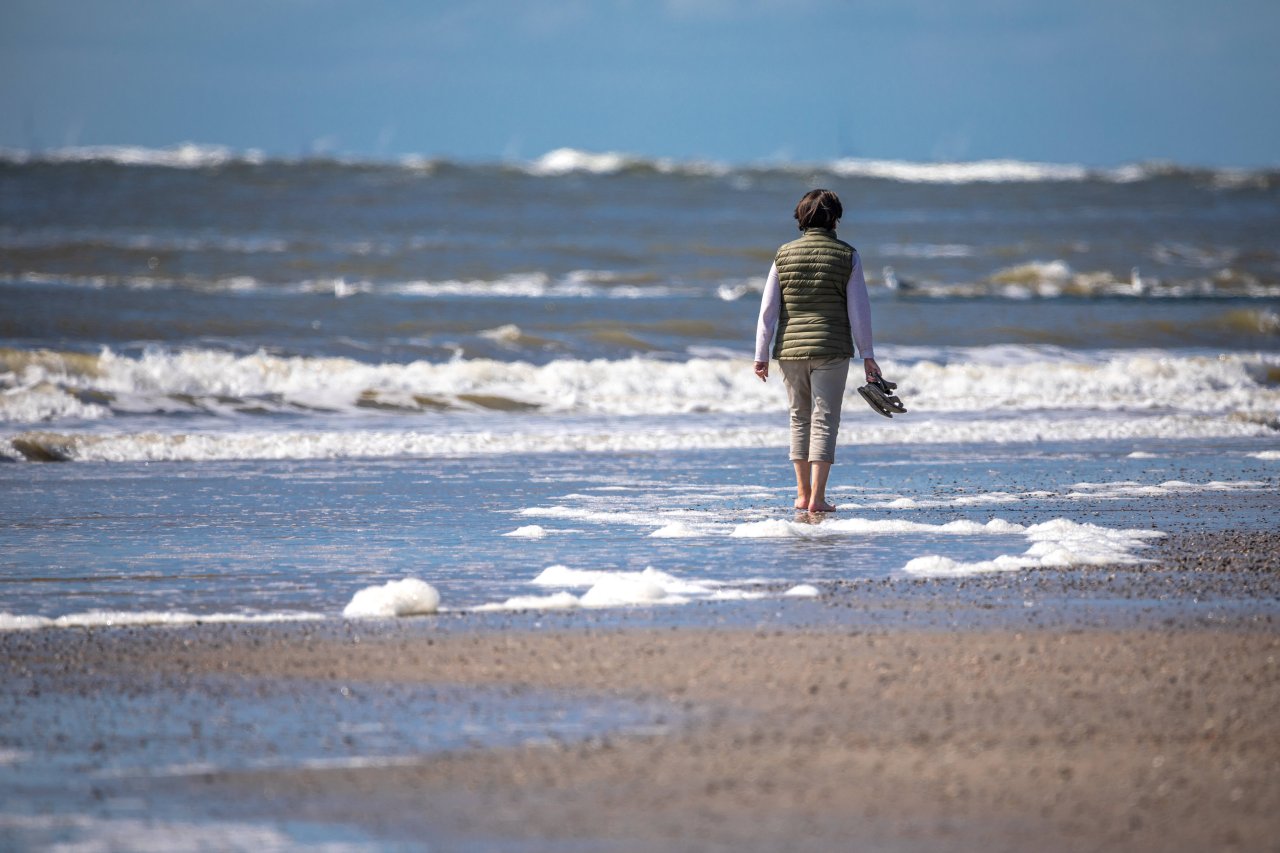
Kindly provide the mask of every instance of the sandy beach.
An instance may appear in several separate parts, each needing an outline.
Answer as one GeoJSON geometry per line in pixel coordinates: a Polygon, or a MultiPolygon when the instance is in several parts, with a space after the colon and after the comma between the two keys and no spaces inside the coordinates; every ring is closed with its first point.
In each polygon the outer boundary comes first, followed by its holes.
{"type": "Polygon", "coordinates": [[[127,15],[108,3],[7,3],[0,18],[10,72],[0,111],[0,853],[615,853],[827,851],[1280,851],[1280,110],[1279,4],[1066,4],[625,2],[305,4],[178,3],[127,15]],[[902,404],[882,407],[860,393],[878,372],[902,404]]]}
{"type": "MultiPolygon", "coordinates": [[[[123,679],[144,691],[156,679],[186,685],[213,676],[361,688],[362,700],[402,715],[369,684],[489,685],[511,694],[546,689],[578,698],[658,701],[670,710],[646,730],[530,742],[516,747],[456,750],[386,762],[202,772],[126,784],[131,797],[184,791],[215,814],[259,821],[304,821],[355,826],[387,845],[436,850],[1080,850],[1275,850],[1280,842],[1280,685],[1275,536],[1262,532],[1176,536],[1162,547],[1158,565],[1138,569],[996,575],[962,581],[899,581],[831,588],[820,601],[778,603],[770,621],[706,628],[692,619],[664,624],[584,614],[543,622],[515,613],[496,626],[447,624],[438,619],[283,626],[207,626],[184,629],[11,632],[3,637],[5,667],[46,691],[73,689],[90,676],[123,679]]],[[[217,730],[211,712],[203,737],[217,730]]]]}

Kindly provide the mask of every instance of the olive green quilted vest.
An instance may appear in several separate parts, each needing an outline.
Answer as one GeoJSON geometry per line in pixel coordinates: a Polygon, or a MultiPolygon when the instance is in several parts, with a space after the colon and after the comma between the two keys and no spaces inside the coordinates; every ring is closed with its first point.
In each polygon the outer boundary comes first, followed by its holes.
{"type": "Polygon", "coordinates": [[[801,238],[781,246],[775,258],[781,290],[781,310],[773,356],[777,359],[853,357],[853,346],[847,307],[847,286],[853,267],[853,247],[837,238],[833,231],[811,227],[801,238]]]}

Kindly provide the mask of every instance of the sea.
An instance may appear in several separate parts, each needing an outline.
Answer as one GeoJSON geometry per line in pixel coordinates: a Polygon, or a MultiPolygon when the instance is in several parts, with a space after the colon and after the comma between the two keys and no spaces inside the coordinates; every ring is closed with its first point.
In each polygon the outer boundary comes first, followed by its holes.
{"type": "Polygon", "coordinates": [[[658,608],[719,602],[687,613],[731,612],[745,603],[820,596],[835,582],[860,578],[960,576],[1095,564],[1141,564],[1161,537],[1196,526],[1273,526],[1280,458],[1280,169],[1210,169],[1155,162],[1107,168],[1011,161],[924,163],[868,160],[743,164],[655,159],[564,149],[524,162],[274,156],[195,144],[162,149],[116,147],[0,152],[0,462],[0,629],[415,617],[428,613],[658,608]],[[751,352],[762,287],[776,247],[794,236],[793,205],[814,186],[836,190],[846,209],[838,234],[859,249],[869,281],[877,359],[909,411],[887,420],[862,403],[850,381],[830,493],[840,510],[826,517],[795,513],[783,386],[754,378],[751,352]],[[1187,518],[1188,501],[1230,508],[1187,518]]]}
{"type": "MultiPolygon", "coordinates": [[[[702,712],[655,698],[447,684],[390,684],[77,669],[76,651],[113,637],[158,644],[324,631],[355,643],[363,632],[528,631],[627,626],[753,627],[844,623],[842,603],[887,587],[936,590],[939,599],[993,607],[981,577],[1012,578],[999,607],[1040,607],[1034,577],[1100,565],[1140,573],[1166,537],[1196,530],[1274,530],[1280,496],[1280,169],[1206,169],[1157,162],[1108,168],[1008,161],[925,163],[864,160],[747,164],[661,160],[565,149],[523,163],[285,157],[205,145],[0,151],[0,646],[0,848],[20,850],[559,850],[567,847],[491,837],[397,838],[375,820],[341,826],[202,782],[223,772],[392,766],[458,750],[579,742],[606,735],[662,736],[702,712]],[[850,381],[826,515],[795,512],[784,388],[753,376],[752,349],[761,292],[776,247],[794,236],[793,205],[814,186],[836,190],[847,211],[838,232],[859,249],[868,276],[877,358],[908,410],[888,420],[864,404],[850,381]]],[[[901,602],[875,616],[882,624],[919,617],[901,602]]]]}

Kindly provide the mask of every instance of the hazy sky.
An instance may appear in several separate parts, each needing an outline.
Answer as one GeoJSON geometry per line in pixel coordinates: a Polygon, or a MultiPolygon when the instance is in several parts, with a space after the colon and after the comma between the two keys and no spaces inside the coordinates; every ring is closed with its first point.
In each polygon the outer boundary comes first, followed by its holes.
{"type": "Polygon", "coordinates": [[[649,0],[458,0],[448,3],[308,0],[4,0],[0,5],[0,147],[124,144],[162,147],[190,140],[288,155],[316,151],[382,156],[412,153],[476,159],[532,158],[558,147],[734,162],[855,156],[917,160],[1003,158],[1109,165],[1156,158],[1205,165],[1280,165],[1280,0],[649,0]]]}

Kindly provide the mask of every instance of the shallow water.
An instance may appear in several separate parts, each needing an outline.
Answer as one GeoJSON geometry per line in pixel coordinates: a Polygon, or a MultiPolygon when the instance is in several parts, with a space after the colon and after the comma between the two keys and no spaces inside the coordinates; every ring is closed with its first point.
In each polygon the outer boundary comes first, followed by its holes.
{"type": "MultiPolygon", "coordinates": [[[[831,494],[842,510],[814,525],[791,511],[786,464],[776,449],[580,455],[542,454],[485,458],[0,466],[0,530],[5,540],[2,592],[8,627],[20,627],[18,616],[63,617],[72,622],[183,621],[184,615],[337,617],[357,590],[403,577],[421,578],[439,590],[446,610],[501,604],[509,598],[584,593],[603,578],[562,576],[559,582],[535,583],[550,565],[627,579],[652,567],[665,594],[632,602],[661,604],[781,594],[794,585],[901,573],[911,559],[937,555],[963,563],[1024,554],[1034,542],[1024,528],[1059,519],[1111,529],[1182,530],[1190,525],[1262,526],[1275,508],[1278,461],[1254,457],[1256,441],[1039,444],[851,448],[833,476],[831,494]],[[1179,508],[1220,503],[1222,511],[1190,521],[1179,508]]],[[[1119,561],[1143,555],[1140,543],[1101,552],[1119,561]]]]}
{"type": "Polygon", "coordinates": [[[199,783],[209,774],[241,771],[394,766],[457,750],[571,742],[607,734],[656,735],[693,717],[664,703],[516,688],[314,682],[303,680],[207,676],[128,679],[85,675],[75,679],[38,670],[7,674],[0,710],[6,724],[0,758],[0,843],[8,849],[48,849],[62,844],[75,849],[263,850],[274,849],[402,849],[397,842],[373,838],[351,827],[301,822],[261,822],[251,805],[208,796],[199,783]]]}
{"type": "Polygon", "coordinates": [[[6,627],[133,622],[336,616],[359,590],[409,575],[436,586],[445,609],[747,599],[805,584],[907,571],[960,572],[1137,559],[1151,538],[1116,531],[1176,528],[1181,520],[1159,508],[1167,497],[1231,495],[1229,517],[1246,526],[1264,523],[1254,498],[1274,487],[1280,403],[1280,184],[1274,171],[1203,170],[1148,164],[1109,170],[1029,163],[916,164],[851,161],[797,165],[676,164],[560,150],[530,163],[294,161],[189,145],[169,152],[128,149],[0,152],[0,461],[0,610],[6,627]],[[846,509],[821,525],[797,524],[789,511],[784,389],[752,377],[749,351],[760,291],[775,247],[793,235],[793,200],[815,183],[833,187],[847,202],[839,233],[860,248],[871,289],[878,359],[911,411],[889,422],[870,413],[849,385],[834,496],[846,509]]]}

